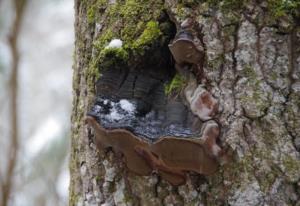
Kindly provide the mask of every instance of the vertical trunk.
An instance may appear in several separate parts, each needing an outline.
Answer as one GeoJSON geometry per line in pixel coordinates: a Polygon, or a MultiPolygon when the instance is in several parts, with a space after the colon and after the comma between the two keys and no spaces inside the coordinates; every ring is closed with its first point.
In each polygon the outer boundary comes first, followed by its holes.
{"type": "Polygon", "coordinates": [[[18,1],[13,1],[13,5],[15,16],[11,30],[11,31],[8,37],[9,44],[11,52],[12,62],[10,78],[9,85],[8,83],[9,90],[10,112],[11,116],[10,117],[11,132],[8,153],[8,159],[6,167],[5,175],[1,183],[1,188],[2,192],[1,199],[1,205],[4,206],[8,205],[10,196],[14,185],[13,181],[14,177],[15,168],[17,164],[17,160],[19,147],[19,140],[18,107],[18,85],[19,63],[18,38],[21,26],[23,14],[26,6],[26,0],[22,0],[18,1]]]}
{"type": "MultiPolygon", "coordinates": [[[[71,173],[70,196],[70,205],[146,205],[300,205],[300,161],[299,157],[300,145],[300,109],[300,49],[299,4],[295,1],[271,1],[246,1],[224,0],[220,3],[216,1],[182,1],[170,0],[160,1],[148,0],[144,1],[136,0],[117,1],[87,0],[83,1],[75,0],[76,21],[75,26],[76,38],[74,60],[72,128],[72,138],[70,168],[71,173]],[[119,155],[108,149],[97,150],[94,139],[94,130],[86,124],[85,118],[95,99],[95,84],[101,72],[105,47],[113,38],[121,38],[126,47],[132,49],[137,53],[142,53],[147,49],[145,41],[152,41],[155,37],[150,35],[146,37],[147,23],[158,20],[164,10],[177,27],[188,17],[195,19],[200,25],[198,32],[204,46],[205,58],[201,82],[219,102],[218,112],[215,118],[221,130],[218,142],[226,153],[227,162],[219,167],[217,172],[209,176],[188,173],[186,183],[180,186],[173,186],[157,175],[145,176],[137,176],[128,171],[119,155]]],[[[132,58],[135,54],[128,56],[122,52],[120,56],[133,65],[140,60],[132,58]]]]}

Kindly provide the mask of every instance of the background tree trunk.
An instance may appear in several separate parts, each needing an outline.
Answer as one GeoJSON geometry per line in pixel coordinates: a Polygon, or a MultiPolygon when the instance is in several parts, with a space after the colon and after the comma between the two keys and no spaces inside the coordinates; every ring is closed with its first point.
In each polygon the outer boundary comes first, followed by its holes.
{"type": "Polygon", "coordinates": [[[76,20],[75,24],[76,36],[74,60],[73,92],[72,137],[70,168],[71,173],[70,194],[70,205],[245,205],[300,205],[300,161],[299,157],[300,145],[300,37],[299,3],[295,1],[253,1],[223,0],[221,3],[217,1],[169,0],[162,1],[146,0],[107,1],[103,0],[75,0],[76,20]],[[220,166],[218,172],[208,177],[189,173],[186,184],[175,187],[155,175],[144,177],[134,175],[127,171],[121,160],[109,150],[100,151],[95,147],[93,130],[85,122],[85,117],[93,102],[95,95],[95,83],[99,76],[97,65],[101,62],[100,54],[105,45],[113,38],[130,39],[134,42],[142,32],[144,23],[155,19],[160,10],[166,10],[172,21],[178,26],[188,17],[192,17],[202,25],[203,41],[205,46],[206,58],[204,73],[211,92],[219,101],[219,112],[216,119],[221,126],[220,145],[233,157],[225,164],[220,166]]]}

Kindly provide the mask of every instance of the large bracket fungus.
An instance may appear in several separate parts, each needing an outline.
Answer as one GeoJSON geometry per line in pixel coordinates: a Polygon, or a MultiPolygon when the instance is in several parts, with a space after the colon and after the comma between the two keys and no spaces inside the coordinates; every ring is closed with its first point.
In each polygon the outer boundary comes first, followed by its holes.
{"type": "MultiPolygon", "coordinates": [[[[116,151],[121,152],[124,156],[126,164],[129,170],[139,175],[150,175],[152,171],[156,171],[163,178],[176,186],[185,182],[185,173],[190,171],[206,175],[214,173],[218,167],[218,158],[221,153],[221,149],[216,142],[220,131],[218,124],[212,118],[217,112],[217,102],[203,86],[198,86],[197,73],[193,71],[193,67],[199,68],[203,64],[205,53],[191,31],[183,26],[175,37],[173,32],[166,32],[159,38],[150,44],[143,54],[139,56],[139,60],[118,61],[112,64],[102,64],[101,76],[96,85],[96,96],[95,103],[88,114],[87,121],[95,130],[95,140],[98,148],[112,147],[116,151]],[[180,94],[168,96],[165,91],[165,86],[174,77],[175,73],[184,74],[188,82],[183,90],[177,91],[180,94]],[[182,91],[186,95],[181,95],[182,91]],[[109,65],[108,68],[102,68],[109,65]]],[[[115,57],[111,55],[109,61],[115,57]]]]}

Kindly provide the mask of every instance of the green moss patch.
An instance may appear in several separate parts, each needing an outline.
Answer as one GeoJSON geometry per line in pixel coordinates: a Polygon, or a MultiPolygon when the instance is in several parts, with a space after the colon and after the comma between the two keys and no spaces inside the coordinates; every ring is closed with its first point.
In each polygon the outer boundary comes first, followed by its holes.
{"type": "Polygon", "coordinates": [[[105,68],[112,68],[121,66],[126,65],[127,60],[128,62],[129,55],[127,51],[123,48],[122,47],[120,48],[106,48],[101,51],[99,57],[100,67],[105,68]]]}
{"type": "Polygon", "coordinates": [[[139,53],[142,52],[146,45],[150,45],[153,41],[157,40],[162,34],[162,33],[160,30],[158,22],[154,21],[150,21],[146,24],[146,28],[145,29],[138,39],[134,42],[132,46],[134,50],[140,50],[139,53]]]}
{"type": "Polygon", "coordinates": [[[151,48],[151,45],[160,41],[164,34],[161,32],[158,20],[164,9],[162,1],[148,0],[118,0],[114,3],[109,3],[108,0],[93,0],[82,2],[86,4],[87,12],[87,20],[89,24],[98,23],[102,25],[101,34],[93,40],[94,49],[92,58],[91,58],[88,69],[88,83],[89,87],[93,87],[95,81],[99,78],[101,70],[114,67],[121,67],[131,59],[134,61],[140,58],[147,49],[151,48]],[[112,39],[121,39],[123,43],[122,48],[105,48],[112,39]],[[103,24],[103,18],[105,18],[105,24],[103,24]]]}
{"type": "MultiPolygon", "coordinates": [[[[288,16],[299,17],[300,15],[300,1],[298,0],[267,0],[265,1],[267,5],[266,10],[268,13],[269,17],[276,19],[283,18],[281,17],[288,16]]],[[[228,12],[241,13],[246,7],[248,5],[254,1],[248,0],[225,0],[221,1],[217,0],[207,0],[207,2],[211,8],[220,8],[223,12],[228,13],[228,12]]]]}
{"type": "Polygon", "coordinates": [[[171,96],[175,94],[177,94],[184,88],[186,84],[186,80],[181,75],[177,74],[176,74],[172,80],[171,81],[171,82],[165,85],[165,94],[169,96],[171,96]]]}

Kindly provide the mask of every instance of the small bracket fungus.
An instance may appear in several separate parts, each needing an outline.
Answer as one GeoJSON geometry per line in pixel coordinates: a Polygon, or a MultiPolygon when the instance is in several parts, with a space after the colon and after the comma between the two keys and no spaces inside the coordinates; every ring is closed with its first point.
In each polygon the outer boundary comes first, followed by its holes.
{"type": "Polygon", "coordinates": [[[211,119],[216,114],[218,107],[218,103],[216,99],[206,90],[204,89],[202,85],[199,85],[194,91],[192,87],[187,87],[185,95],[188,102],[189,102],[191,111],[196,115],[203,121],[211,119]],[[190,89],[192,91],[187,91],[190,89]]]}
{"type": "MultiPolygon", "coordinates": [[[[181,25],[181,29],[173,41],[169,46],[171,52],[175,60],[176,64],[176,69],[183,73],[187,73],[181,70],[186,70],[190,67],[197,67],[196,72],[193,73],[197,76],[201,74],[202,67],[205,55],[203,47],[200,42],[201,42],[193,33],[193,28],[195,25],[200,26],[191,19],[186,19],[181,25]]],[[[189,83],[185,90],[185,95],[186,99],[190,105],[191,112],[196,115],[203,121],[211,119],[217,111],[217,102],[208,91],[205,90],[201,85],[197,87],[197,81],[194,81],[193,78],[189,78],[189,83]]]]}
{"type": "Polygon", "coordinates": [[[175,64],[176,69],[183,74],[182,70],[186,70],[187,66],[190,67],[191,71],[193,72],[197,79],[200,79],[203,72],[202,69],[204,61],[205,55],[204,48],[201,41],[197,36],[195,30],[201,30],[198,23],[191,19],[186,19],[181,25],[180,31],[178,33],[175,37],[173,41],[168,45],[176,63],[175,64]]]}
{"type": "Polygon", "coordinates": [[[193,40],[193,39],[192,35],[188,32],[184,30],[182,30],[176,37],[173,41],[169,46],[171,52],[177,64],[181,65],[185,63],[193,64],[197,64],[201,62],[203,62],[204,56],[203,49],[196,46],[193,40]]]}
{"type": "Polygon", "coordinates": [[[166,33],[146,48],[148,48],[140,57],[138,64],[133,67],[126,65],[111,64],[115,68],[101,68],[101,76],[96,85],[96,94],[95,103],[88,114],[87,121],[95,130],[95,142],[98,148],[112,147],[114,151],[122,153],[129,170],[139,175],[150,175],[154,170],[164,179],[175,185],[184,184],[186,173],[190,171],[205,175],[212,175],[217,169],[219,164],[218,159],[222,151],[217,142],[220,131],[218,124],[212,119],[217,111],[217,102],[207,90],[200,86],[189,68],[202,65],[204,58],[204,51],[194,41],[193,33],[182,29],[170,45],[168,45],[174,34],[166,33]],[[165,93],[164,85],[176,74],[175,67],[184,70],[187,76],[191,76],[185,89],[185,97],[178,95],[170,99],[165,93]],[[175,61],[175,66],[172,57],[175,61]]]}

